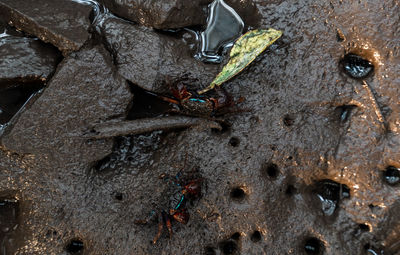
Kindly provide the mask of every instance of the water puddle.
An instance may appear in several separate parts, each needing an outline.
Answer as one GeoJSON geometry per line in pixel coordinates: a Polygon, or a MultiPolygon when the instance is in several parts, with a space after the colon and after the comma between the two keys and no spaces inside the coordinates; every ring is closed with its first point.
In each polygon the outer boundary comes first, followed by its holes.
{"type": "Polygon", "coordinates": [[[321,203],[323,213],[327,216],[332,216],[338,206],[341,199],[350,197],[350,190],[347,185],[342,184],[335,182],[331,180],[322,180],[317,183],[314,191],[319,199],[321,203]]]}
{"type": "Polygon", "coordinates": [[[194,57],[204,62],[215,63],[220,63],[223,59],[224,54],[233,44],[236,39],[241,36],[244,27],[244,23],[240,16],[236,12],[235,10],[228,5],[222,0],[216,0],[209,5],[209,15],[207,21],[207,27],[199,36],[201,46],[200,51],[194,57]]]}

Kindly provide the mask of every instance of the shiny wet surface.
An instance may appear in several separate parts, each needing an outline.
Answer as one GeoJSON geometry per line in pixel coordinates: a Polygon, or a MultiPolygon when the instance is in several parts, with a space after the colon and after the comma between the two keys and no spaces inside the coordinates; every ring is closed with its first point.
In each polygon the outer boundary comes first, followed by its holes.
{"type": "MultiPolygon", "coordinates": [[[[103,30],[102,40],[88,42],[85,47],[64,59],[40,96],[17,115],[1,138],[0,157],[0,186],[2,190],[18,190],[21,194],[18,232],[20,226],[29,229],[18,235],[18,254],[60,254],[77,249],[84,254],[292,254],[379,254],[382,250],[391,255],[399,252],[400,220],[399,186],[388,183],[386,177],[396,177],[388,167],[399,168],[399,47],[398,19],[399,5],[394,1],[326,1],[320,2],[254,1],[262,17],[259,27],[273,27],[284,31],[284,37],[232,81],[224,85],[234,98],[244,97],[245,101],[239,105],[253,111],[223,116],[231,124],[222,132],[196,128],[165,133],[160,140],[157,133],[116,139],[86,140],[79,137],[80,132],[90,124],[125,119],[135,97],[131,95],[126,79],[135,80],[135,84],[152,90],[154,78],[171,72],[170,63],[183,68],[172,69],[179,75],[189,70],[200,77],[215,76],[191,67],[197,63],[176,38],[165,37],[153,41],[162,45],[157,47],[147,42],[159,37],[158,33],[148,29],[136,29],[139,25],[122,20],[111,20],[103,30]],[[181,168],[190,169],[197,166],[205,184],[202,197],[189,208],[190,219],[187,225],[173,224],[173,239],[163,234],[156,245],[149,244],[157,230],[157,223],[137,227],[132,221],[147,215],[155,207],[168,208],[170,196],[167,183],[158,177],[163,173],[176,174],[181,168]],[[349,76],[339,62],[349,53],[362,57],[374,65],[374,71],[361,79],[349,76]],[[346,198],[335,188],[315,192],[315,184],[322,180],[330,180],[349,188],[350,196],[346,198]],[[326,217],[317,194],[335,202],[334,217],[326,217]],[[132,73],[130,49],[131,45],[140,45],[135,66],[145,61],[150,68],[139,67],[132,73]],[[104,169],[97,166],[113,153],[118,153],[104,169]],[[258,230],[262,239],[255,243],[250,236],[258,230]],[[147,43],[136,42],[138,37],[147,43]]],[[[7,205],[3,215],[9,221],[12,209],[7,205]]],[[[193,87],[204,85],[199,81],[193,87]]]]}

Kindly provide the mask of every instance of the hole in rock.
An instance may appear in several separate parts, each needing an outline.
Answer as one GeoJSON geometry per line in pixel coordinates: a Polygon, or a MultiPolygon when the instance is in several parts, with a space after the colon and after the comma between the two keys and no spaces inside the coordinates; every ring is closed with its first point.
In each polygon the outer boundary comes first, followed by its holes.
{"type": "Polygon", "coordinates": [[[223,254],[227,255],[234,254],[238,249],[238,247],[235,241],[229,240],[230,241],[225,241],[221,243],[220,244],[220,249],[222,250],[223,254]]]}
{"type": "Polygon", "coordinates": [[[360,230],[368,232],[366,231],[370,231],[370,226],[367,224],[359,224],[358,227],[359,225],[360,230]]]}
{"type": "Polygon", "coordinates": [[[323,213],[327,216],[332,216],[335,210],[338,206],[341,199],[350,197],[350,190],[347,185],[341,184],[331,180],[322,180],[316,183],[314,191],[318,197],[321,202],[322,208],[323,213]]]}
{"type": "Polygon", "coordinates": [[[220,122],[222,123],[218,123],[220,124],[222,128],[221,130],[215,129],[211,129],[212,133],[218,135],[222,135],[220,134],[227,133],[229,131],[230,131],[231,126],[232,125],[226,122],[220,122]]]}
{"type": "Polygon", "coordinates": [[[244,199],[246,195],[245,191],[240,187],[237,187],[232,189],[230,194],[231,198],[235,200],[240,201],[244,199]]]}
{"type": "Polygon", "coordinates": [[[277,177],[279,173],[279,169],[277,165],[273,163],[268,163],[266,167],[265,171],[269,177],[274,178],[276,178],[277,177]]]}
{"type": "Polygon", "coordinates": [[[288,127],[292,126],[293,125],[295,121],[295,117],[291,115],[288,114],[284,116],[282,120],[284,125],[288,127]]]}
{"type": "Polygon", "coordinates": [[[84,246],[83,242],[81,240],[77,239],[72,239],[68,244],[66,248],[67,252],[69,252],[71,254],[81,254],[83,252],[84,246]]]}
{"type": "Polygon", "coordinates": [[[353,109],[354,109],[358,106],[352,105],[341,105],[343,106],[336,107],[335,111],[338,115],[338,118],[342,123],[347,121],[349,118],[353,109]]]}
{"type": "Polygon", "coordinates": [[[296,193],[297,191],[297,190],[293,185],[289,184],[288,186],[287,184],[287,187],[285,191],[285,194],[288,196],[290,196],[296,193]]]}
{"type": "Polygon", "coordinates": [[[116,200],[122,201],[123,199],[123,194],[120,192],[116,192],[114,196],[116,200]]]}
{"type": "Polygon", "coordinates": [[[229,140],[229,144],[233,147],[237,147],[240,143],[240,142],[239,138],[235,137],[233,137],[229,140]]]}
{"type": "Polygon", "coordinates": [[[212,247],[205,247],[204,254],[207,255],[216,255],[216,252],[214,248],[212,247]]]}
{"type": "Polygon", "coordinates": [[[393,166],[388,166],[385,170],[383,174],[384,178],[384,179],[387,183],[391,185],[395,185],[400,183],[400,169],[393,166]]]}
{"type": "Polygon", "coordinates": [[[374,65],[369,61],[355,54],[349,53],[350,54],[346,54],[340,62],[340,64],[346,74],[352,78],[357,79],[362,79],[367,77],[374,69],[374,65]]]}
{"type": "Polygon", "coordinates": [[[240,238],[241,234],[238,232],[234,232],[236,233],[232,234],[231,239],[238,241],[240,238]]]}
{"type": "Polygon", "coordinates": [[[31,97],[33,95],[37,92],[44,87],[44,82],[38,82],[16,83],[14,84],[0,84],[0,125],[5,124],[10,121],[13,116],[18,112],[31,97]],[[1,88],[4,87],[4,89],[1,88]]]}
{"type": "Polygon", "coordinates": [[[305,242],[304,247],[304,251],[305,249],[306,254],[318,255],[322,254],[323,249],[323,245],[321,241],[319,239],[312,237],[313,238],[308,238],[305,242]]]}
{"type": "Polygon", "coordinates": [[[373,246],[372,246],[368,243],[364,245],[365,254],[368,255],[383,255],[387,253],[384,253],[383,249],[379,249],[373,246]]]}
{"type": "Polygon", "coordinates": [[[250,238],[252,242],[259,242],[261,240],[262,236],[260,231],[257,230],[252,233],[250,238]]]}

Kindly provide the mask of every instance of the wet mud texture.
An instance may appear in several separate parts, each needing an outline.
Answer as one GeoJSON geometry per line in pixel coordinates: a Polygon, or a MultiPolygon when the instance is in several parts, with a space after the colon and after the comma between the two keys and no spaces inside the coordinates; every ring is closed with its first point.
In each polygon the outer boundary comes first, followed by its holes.
{"type": "MultiPolygon", "coordinates": [[[[224,116],[231,123],[221,131],[193,128],[97,140],[82,138],[81,134],[87,127],[108,121],[125,120],[128,113],[139,109],[129,87],[136,86],[156,91],[163,91],[162,85],[154,85],[170,72],[191,72],[202,80],[192,86],[200,88],[204,79],[211,79],[221,66],[191,68],[202,64],[192,61],[184,37],[162,34],[136,24],[107,16],[100,31],[79,50],[75,49],[63,59],[50,79],[13,118],[1,135],[0,160],[0,251],[6,254],[278,254],[393,254],[400,255],[400,191],[398,172],[400,165],[400,92],[399,1],[254,1],[261,16],[260,26],[283,30],[284,36],[237,77],[223,86],[234,98],[245,97],[240,106],[252,111],[224,116]],[[166,229],[155,246],[151,242],[157,231],[157,220],[145,225],[135,225],[133,221],[146,218],[152,210],[168,210],[175,186],[158,177],[163,174],[174,176],[183,167],[188,170],[194,169],[203,178],[202,197],[186,205],[191,217],[187,225],[173,223],[174,236],[169,240],[166,229]],[[367,68],[356,69],[359,62],[373,64],[373,70],[361,77],[354,77],[367,68]],[[142,47],[143,68],[137,67],[141,62],[129,53],[137,46],[142,47]],[[354,54],[367,61],[342,62],[346,54],[354,54]],[[160,60],[168,64],[154,65],[160,60]],[[210,68],[210,77],[203,78],[210,68]]],[[[2,7],[2,18],[7,19],[2,7]]],[[[0,1],[2,6],[10,1],[0,1]]],[[[23,31],[40,37],[31,31],[23,31]]]]}

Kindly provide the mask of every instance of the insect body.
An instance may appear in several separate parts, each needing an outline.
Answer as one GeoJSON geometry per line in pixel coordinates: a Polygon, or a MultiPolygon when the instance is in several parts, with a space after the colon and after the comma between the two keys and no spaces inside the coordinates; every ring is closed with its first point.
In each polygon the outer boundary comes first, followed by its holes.
{"type": "Polygon", "coordinates": [[[188,182],[184,185],[177,183],[176,185],[181,188],[178,191],[174,193],[170,200],[169,209],[162,209],[157,212],[153,210],[148,218],[143,220],[137,220],[133,223],[138,224],[146,224],[158,214],[158,231],[153,240],[154,245],[160,237],[162,233],[162,231],[165,225],[169,233],[170,239],[172,236],[172,221],[174,220],[180,223],[185,224],[189,221],[190,216],[186,208],[187,201],[195,199],[201,196],[201,187],[202,179],[195,179],[188,182]]]}
{"type": "Polygon", "coordinates": [[[187,115],[207,117],[220,115],[226,113],[222,110],[226,110],[231,107],[235,105],[231,97],[224,89],[220,88],[215,88],[216,96],[214,97],[208,97],[200,95],[196,93],[193,94],[187,90],[185,83],[181,80],[173,83],[170,79],[167,79],[171,91],[174,98],[160,97],[164,100],[179,106],[182,110],[180,112],[187,115]]]}

